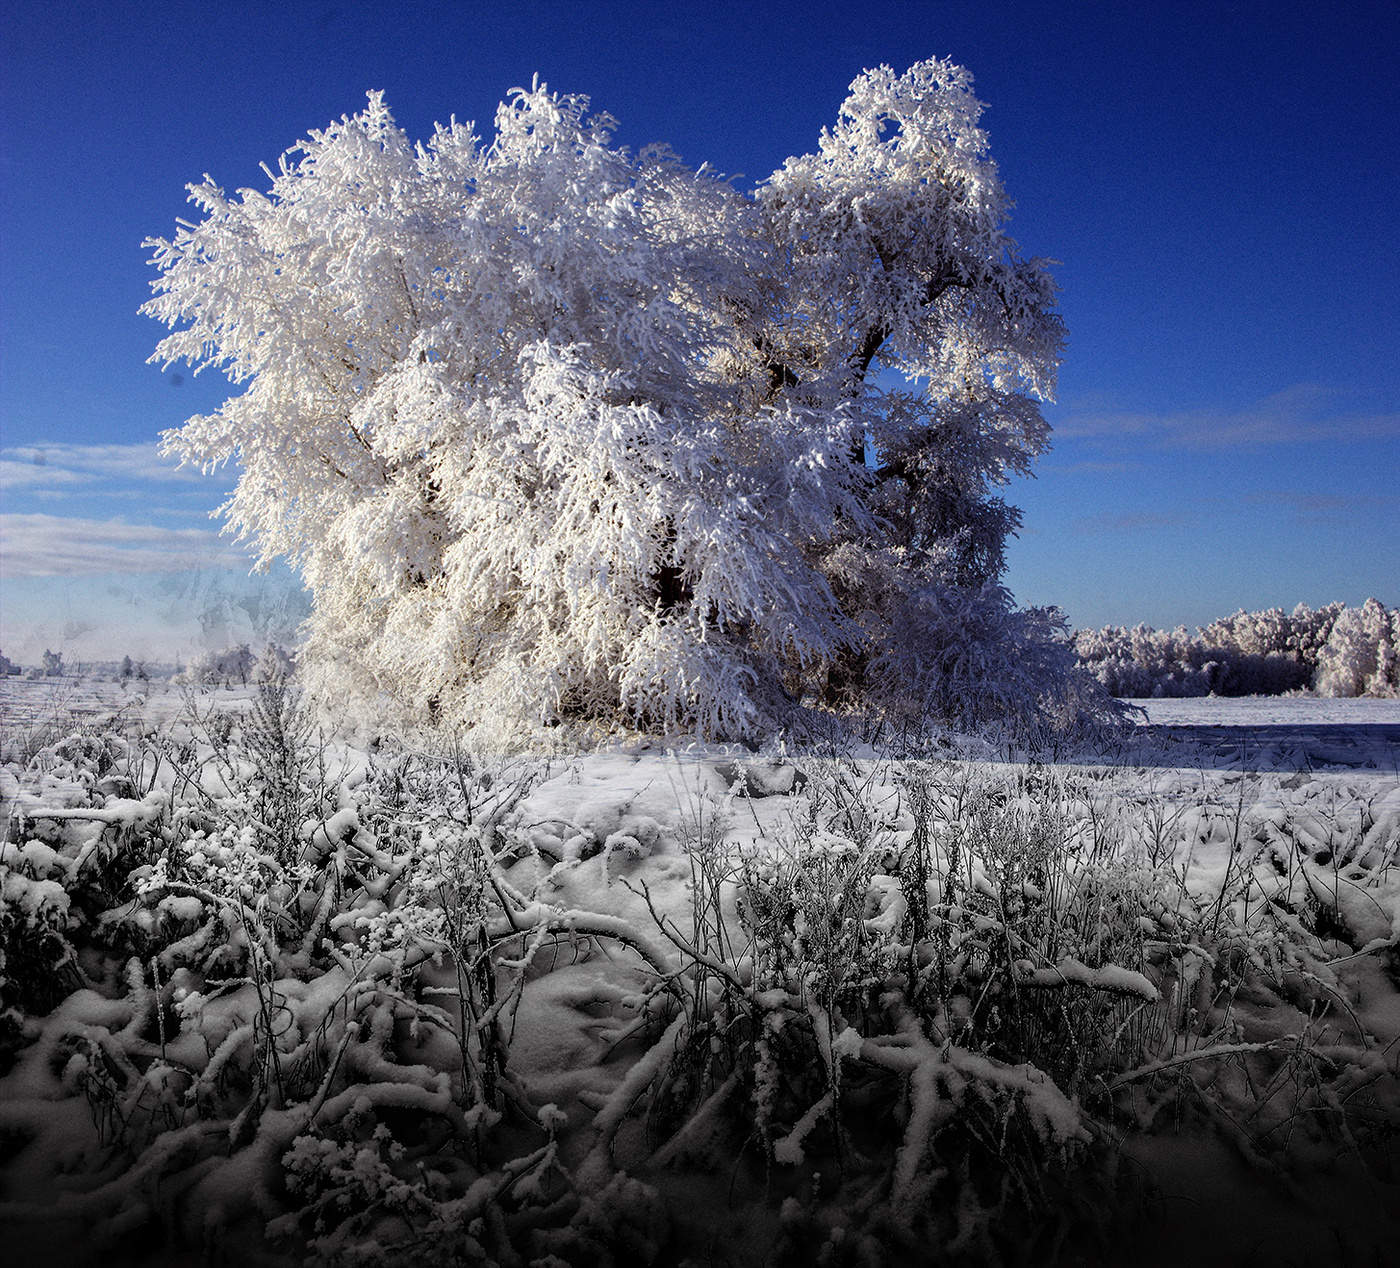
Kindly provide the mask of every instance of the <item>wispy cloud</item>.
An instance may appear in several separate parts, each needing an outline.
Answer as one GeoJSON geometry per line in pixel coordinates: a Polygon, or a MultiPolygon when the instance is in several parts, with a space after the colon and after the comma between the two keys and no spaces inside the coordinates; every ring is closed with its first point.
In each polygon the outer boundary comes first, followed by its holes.
{"type": "Polygon", "coordinates": [[[172,529],[115,520],[96,520],[37,514],[0,514],[0,572],[11,577],[73,576],[112,573],[165,573],[206,568],[250,568],[252,561],[248,554],[206,529],[172,529]]]}
{"type": "Polygon", "coordinates": [[[1163,512],[1139,512],[1122,514],[1107,513],[1073,520],[1071,526],[1077,532],[1084,534],[1129,533],[1177,527],[1186,522],[1186,515],[1163,512]]]}
{"type": "Polygon", "coordinates": [[[1166,448],[1212,450],[1326,442],[1340,443],[1400,437],[1400,411],[1349,409],[1343,392],[1311,384],[1298,384],[1274,394],[1250,406],[1236,410],[1199,409],[1159,413],[1112,410],[1072,410],[1055,421],[1057,437],[1105,440],[1128,438],[1166,448]]]}
{"type": "Polygon", "coordinates": [[[88,444],[57,443],[0,448],[0,488],[50,488],[102,480],[115,484],[142,481],[176,482],[193,485],[208,484],[211,480],[196,468],[178,466],[174,460],[161,455],[155,443],[125,444],[88,444]]]}
{"type": "Polygon", "coordinates": [[[1094,460],[1074,461],[1061,464],[1052,460],[1040,464],[1036,469],[1038,475],[1065,475],[1085,473],[1096,474],[1122,474],[1134,468],[1137,464],[1121,460],[1094,460]]]}
{"type": "Polygon", "coordinates": [[[1387,498],[1375,495],[1359,494],[1336,495],[1312,493],[1294,490],[1264,490],[1247,495],[1250,502],[1292,512],[1300,520],[1316,521],[1341,518],[1361,510],[1380,510],[1388,507],[1393,510],[1400,510],[1400,498],[1387,498]]]}
{"type": "MultiPolygon", "coordinates": [[[[7,457],[0,457],[0,489],[12,489],[29,487],[41,490],[52,489],[58,486],[68,486],[91,483],[98,478],[90,472],[52,467],[30,461],[28,462],[7,457]]],[[[0,453],[10,453],[15,451],[5,450],[0,453]]]]}

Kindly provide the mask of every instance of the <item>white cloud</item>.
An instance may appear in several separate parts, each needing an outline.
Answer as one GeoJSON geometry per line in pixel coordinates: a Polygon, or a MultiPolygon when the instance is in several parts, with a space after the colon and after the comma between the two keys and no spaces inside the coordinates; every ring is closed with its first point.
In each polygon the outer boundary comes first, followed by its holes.
{"type": "MultiPolygon", "coordinates": [[[[5,457],[0,457],[0,489],[11,489],[23,487],[46,489],[60,485],[91,484],[97,477],[88,472],[51,467],[45,464],[5,457]]],[[[0,453],[14,453],[12,449],[0,453]]]]}
{"type": "Polygon", "coordinates": [[[206,568],[251,568],[252,556],[206,529],[173,529],[114,520],[105,521],[37,514],[0,514],[0,573],[12,577],[73,576],[112,573],[164,573],[206,568]]]}
{"type": "Polygon", "coordinates": [[[161,455],[156,443],[134,444],[82,444],[62,443],[27,445],[0,449],[0,487],[48,487],[103,479],[113,482],[148,481],[170,481],[207,486],[212,480],[195,467],[178,467],[174,460],[161,455]]]}
{"type": "Polygon", "coordinates": [[[1400,436],[1400,412],[1347,410],[1339,391],[1310,384],[1298,384],[1239,410],[1200,409],[1160,413],[1125,411],[1068,411],[1055,422],[1056,437],[1102,440],[1129,438],[1163,447],[1203,450],[1265,447],[1272,445],[1327,442],[1338,443],[1384,439],[1400,436]]]}
{"type": "Polygon", "coordinates": [[[1293,490],[1265,490],[1247,495],[1250,502],[1291,511],[1296,519],[1303,521],[1339,520],[1362,511],[1400,510],[1400,499],[1364,494],[1322,494],[1293,490]]]}
{"type": "Polygon", "coordinates": [[[1120,533],[1134,533],[1179,527],[1187,521],[1183,513],[1159,512],[1137,512],[1133,513],[1108,513],[1075,519],[1071,524],[1076,532],[1088,534],[1120,533]]]}
{"type": "Polygon", "coordinates": [[[1136,464],[1121,460],[1089,460],[1058,463],[1048,460],[1038,466],[1036,474],[1040,476],[1057,476],[1086,473],[1093,474],[1122,474],[1132,469],[1136,464]]]}

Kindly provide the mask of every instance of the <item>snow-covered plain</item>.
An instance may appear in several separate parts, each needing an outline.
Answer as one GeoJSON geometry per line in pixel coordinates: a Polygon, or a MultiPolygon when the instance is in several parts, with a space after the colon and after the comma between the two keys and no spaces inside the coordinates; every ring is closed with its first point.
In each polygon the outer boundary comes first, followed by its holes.
{"type": "Polygon", "coordinates": [[[449,754],[329,743],[301,773],[302,800],[278,810],[276,766],[257,737],[254,690],[202,693],[184,718],[179,693],[156,691],[138,707],[113,684],[5,683],[3,909],[12,1024],[0,1084],[0,1217],[14,1243],[54,1262],[184,1262],[182,1255],[248,1262],[572,1264],[978,1262],[1382,1263],[1400,1236],[1400,779],[1400,731],[1392,702],[1145,701],[1150,721],[1114,753],[1028,766],[972,743],[927,763],[635,743],[588,755],[466,765],[449,754]],[[48,954],[53,990],[16,989],[48,954]],[[288,852],[267,828],[277,813],[297,820],[288,852]],[[142,715],[164,740],[139,742],[142,715]]]}
{"type": "Polygon", "coordinates": [[[1275,696],[1166,698],[1136,699],[1126,702],[1144,710],[1150,725],[1195,726],[1295,726],[1299,727],[1388,725],[1400,727],[1400,700],[1361,697],[1335,698],[1300,695],[1275,696]]]}

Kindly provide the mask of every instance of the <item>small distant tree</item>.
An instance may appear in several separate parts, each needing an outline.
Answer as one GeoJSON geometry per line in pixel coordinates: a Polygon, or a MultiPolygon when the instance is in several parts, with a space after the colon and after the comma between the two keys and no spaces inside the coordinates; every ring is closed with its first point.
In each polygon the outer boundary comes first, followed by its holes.
{"type": "Polygon", "coordinates": [[[265,646],[252,672],[254,682],[281,681],[290,678],[294,670],[294,661],[290,654],[280,645],[270,641],[265,646]]]}
{"type": "Polygon", "coordinates": [[[54,652],[46,648],[42,655],[40,668],[43,677],[55,677],[62,676],[64,672],[62,652],[54,652]]]}
{"type": "Polygon", "coordinates": [[[315,684],[388,692],[413,712],[468,722],[491,712],[539,723],[581,717],[739,737],[771,725],[802,698],[836,704],[905,699],[910,681],[931,710],[966,694],[1033,713],[1076,692],[1062,623],[1052,611],[1017,614],[999,579],[1019,515],[996,491],[1048,447],[1039,401],[1052,393],[1063,333],[1046,262],[1021,256],[1005,230],[1009,203],[989,151],[968,72],[933,60],[898,75],[886,66],[860,74],[816,152],[790,159],[751,195],[655,146],[633,153],[612,144],[613,119],[537,84],[500,107],[489,144],[455,121],[414,147],[379,97],[284,155],[267,193],[190,187],[203,221],[150,244],[160,273],[145,312],[175,327],[152,359],[220,367],[246,390],[166,436],[166,450],[193,464],[241,463],[228,524],[262,553],[297,563],[315,599],[303,658],[315,684]]]}
{"type": "Polygon", "coordinates": [[[248,685],[256,661],[246,643],[217,650],[211,650],[193,658],[185,669],[177,674],[179,681],[194,685],[220,685],[228,688],[236,681],[242,685],[248,685]]]}
{"type": "Polygon", "coordinates": [[[9,676],[18,675],[21,671],[21,667],[17,664],[11,661],[0,651],[0,676],[9,676]]]}
{"type": "Polygon", "coordinates": [[[176,672],[176,680],[183,685],[206,685],[212,680],[213,670],[213,654],[206,652],[191,658],[185,667],[176,672]]]}
{"type": "Polygon", "coordinates": [[[125,655],[121,663],[119,673],[119,681],[124,685],[128,683],[132,677],[134,672],[134,668],[131,656],[125,655]]]}
{"type": "Polygon", "coordinates": [[[221,655],[219,668],[226,685],[231,685],[235,679],[242,685],[247,686],[255,664],[255,658],[247,644],[241,644],[225,650],[221,655]]]}

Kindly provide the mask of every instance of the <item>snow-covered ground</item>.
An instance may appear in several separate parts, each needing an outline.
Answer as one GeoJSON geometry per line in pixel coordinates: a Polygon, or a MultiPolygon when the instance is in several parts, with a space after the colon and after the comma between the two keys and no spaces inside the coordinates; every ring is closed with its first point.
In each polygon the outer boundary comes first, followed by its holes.
{"type": "Polygon", "coordinates": [[[1140,718],[1134,738],[1115,753],[1116,760],[1129,764],[1165,767],[1271,771],[1373,770],[1394,775],[1400,771],[1400,700],[1339,698],[1297,697],[1215,697],[1129,701],[1146,712],[1146,719],[1140,718]]]}
{"type": "MultiPolygon", "coordinates": [[[[190,696],[186,689],[167,679],[131,680],[126,684],[92,676],[31,679],[20,676],[0,677],[0,720],[8,727],[64,724],[75,719],[78,723],[118,711],[155,728],[166,723],[184,709],[190,696]]],[[[249,688],[241,685],[231,689],[200,688],[195,694],[203,706],[226,707],[234,701],[249,699],[249,688]]]]}
{"type": "Polygon", "coordinates": [[[1400,725],[1400,699],[1332,698],[1299,695],[1295,696],[1210,697],[1135,699],[1126,702],[1146,711],[1148,723],[1152,725],[1193,726],[1331,726],[1400,725]]]}
{"type": "MultiPolygon", "coordinates": [[[[1291,696],[1216,697],[1130,699],[1125,702],[1145,712],[1145,725],[1159,727],[1400,726],[1400,699],[1340,698],[1295,695],[1291,696]]],[[[93,711],[128,708],[153,724],[165,722],[183,707],[187,693],[178,685],[162,678],[146,683],[134,679],[124,686],[109,679],[60,677],[34,680],[13,676],[0,678],[0,715],[10,722],[63,716],[66,712],[89,716],[93,711]]],[[[249,688],[240,685],[230,689],[199,688],[199,699],[219,704],[248,698],[249,688]]]]}
{"type": "Polygon", "coordinates": [[[257,735],[250,690],[200,693],[203,723],[179,717],[180,693],[154,691],[140,710],[159,722],[158,761],[141,753],[134,707],[116,735],[98,712],[132,698],[114,684],[5,683],[7,805],[0,921],[14,982],[48,954],[55,967],[3,998],[13,1020],[0,1087],[0,1218],[19,1246],[57,1262],[181,1253],[345,1263],[511,1262],[545,1265],[927,1262],[984,1262],[992,1250],[1027,1263],[1056,1263],[1051,1229],[1065,1235],[1063,1263],[1384,1262],[1400,1233],[1400,802],[1393,702],[1148,701],[1149,723],[1114,761],[1024,767],[970,745],[972,758],[923,763],[788,756],[738,759],[727,751],[636,743],[589,755],[466,765],[447,756],[332,744],[301,769],[299,802],[279,811],[276,747],[257,735]],[[504,1074],[492,1066],[484,1034],[497,1035],[504,1074]],[[276,815],[301,825],[277,846],[276,815]]]}

